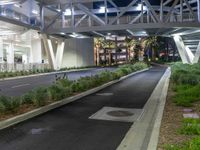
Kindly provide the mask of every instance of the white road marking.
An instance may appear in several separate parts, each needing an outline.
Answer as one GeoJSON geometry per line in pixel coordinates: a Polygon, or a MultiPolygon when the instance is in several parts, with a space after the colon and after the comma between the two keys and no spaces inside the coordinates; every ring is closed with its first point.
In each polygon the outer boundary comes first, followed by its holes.
{"type": "Polygon", "coordinates": [[[23,84],[19,85],[13,86],[10,88],[17,88],[30,85],[31,84],[23,84]]]}

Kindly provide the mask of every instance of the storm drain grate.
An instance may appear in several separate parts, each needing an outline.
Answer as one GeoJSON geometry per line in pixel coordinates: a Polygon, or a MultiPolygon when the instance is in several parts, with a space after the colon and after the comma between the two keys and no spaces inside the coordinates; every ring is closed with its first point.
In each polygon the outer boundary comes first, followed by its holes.
{"type": "Polygon", "coordinates": [[[103,120],[112,121],[129,122],[133,122],[137,120],[141,115],[143,111],[143,109],[135,109],[125,108],[109,107],[103,107],[103,108],[88,118],[90,119],[103,120]]]}

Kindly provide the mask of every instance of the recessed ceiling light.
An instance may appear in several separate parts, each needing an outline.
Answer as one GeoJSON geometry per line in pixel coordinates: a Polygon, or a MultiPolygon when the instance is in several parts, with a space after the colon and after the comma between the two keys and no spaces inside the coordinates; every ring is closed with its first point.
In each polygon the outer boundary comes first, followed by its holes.
{"type": "Polygon", "coordinates": [[[38,11],[36,10],[32,10],[32,13],[36,15],[38,14],[38,11]]]}

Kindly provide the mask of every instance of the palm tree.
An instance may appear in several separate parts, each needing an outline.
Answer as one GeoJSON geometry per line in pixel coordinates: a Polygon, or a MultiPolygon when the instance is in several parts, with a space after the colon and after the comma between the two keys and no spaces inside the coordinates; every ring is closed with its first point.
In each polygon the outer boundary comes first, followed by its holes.
{"type": "Polygon", "coordinates": [[[116,43],[110,40],[105,40],[104,43],[104,49],[106,53],[109,53],[109,62],[108,62],[110,66],[112,62],[112,50],[111,49],[116,47],[115,44],[116,43]],[[108,51],[107,52],[107,50],[108,50],[108,51]]]}
{"type": "Polygon", "coordinates": [[[126,37],[125,41],[128,52],[128,60],[129,62],[131,58],[130,53],[131,55],[131,50],[133,50],[133,48],[137,45],[138,41],[134,39],[130,38],[128,38],[126,37]]]}
{"type": "Polygon", "coordinates": [[[151,60],[155,60],[157,52],[158,46],[159,46],[158,41],[158,37],[156,36],[149,36],[151,37],[147,37],[144,41],[143,40],[145,48],[150,48],[152,52],[151,58],[153,59],[151,60]]]}
{"type": "MultiPolygon", "coordinates": [[[[104,49],[104,53],[106,53],[106,52],[107,43],[105,38],[95,38],[94,42],[96,55],[96,64],[99,65],[100,63],[100,58],[99,51],[102,49],[104,49]]],[[[105,55],[105,61],[106,59],[106,54],[105,55]]]]}

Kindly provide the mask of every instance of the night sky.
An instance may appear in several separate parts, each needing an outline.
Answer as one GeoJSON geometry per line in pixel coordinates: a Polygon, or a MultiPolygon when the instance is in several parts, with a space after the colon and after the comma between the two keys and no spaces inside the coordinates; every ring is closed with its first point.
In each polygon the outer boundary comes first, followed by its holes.
{"type": "MultiPolygon", "coordinates": [[[[119,7],[124,7],[128,5],[132,0],[113,0],[114,3],[119,7]]],[[[95,2],[94,4],[94,8],[99,8],[99,7],[104,5],[104,2],[95,2]]],[[[159,5],[160,4],[160,0],[149,0],[149,2],[153,5],[159,5]]],[[[113,7],[111,4],[110,6],[108,2],[108,6],[109,8],[113,7]]],[[[142,2],[139,0],[138,0],[137,4],[138,3],[142,2]]]]}

